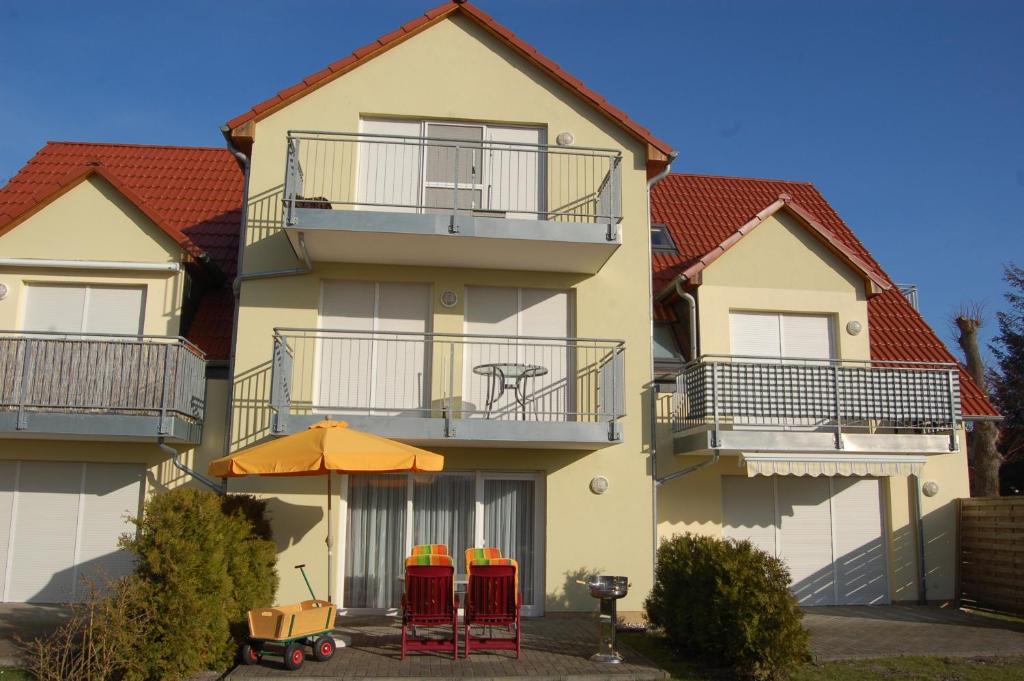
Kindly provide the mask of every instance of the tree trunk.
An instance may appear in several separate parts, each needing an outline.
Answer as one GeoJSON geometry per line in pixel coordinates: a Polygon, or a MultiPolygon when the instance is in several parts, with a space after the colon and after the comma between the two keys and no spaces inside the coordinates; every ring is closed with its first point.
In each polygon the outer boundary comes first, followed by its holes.
{"type": "MultiPolygon", "coordinates": [[[[998,434],[997,425],[990,421],[976,421],[968,435],[968,459],[974,473],[971,477],[970,482],[972,496],[1000,496],[999,473],[1002,462],[1002,458],[997,448],[998,434]]],[[[977,332],[981,324],[981,314],[974,315],[960,314],[954,321],[959,331],[958,342],[965,356],[967,371],[982,391],[988,396],[985,366],[979,347],[977,332]]]]}

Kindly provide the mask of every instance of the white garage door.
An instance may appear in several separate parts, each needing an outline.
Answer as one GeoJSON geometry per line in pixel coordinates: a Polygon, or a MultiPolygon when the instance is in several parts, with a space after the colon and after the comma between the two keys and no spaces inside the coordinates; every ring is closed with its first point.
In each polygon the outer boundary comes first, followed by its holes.
{"type": "Polygon", "coordinates": [[[83,577],[117,577],[129,572],[132,566],[130,554],[117,547],[118,537],[132,528],[125,517],[139,515],[143,466],[135,464],[21,461],[0,461],[0,600],[7,602],[66,602],[80,600],[84,595],[81,581],[83,577]]]}
{"type": "Polygon", "coordinates": [[[790,569],[794,594],[802,605],[879,604],[889,602],[879,480],[874,478],[814,477],[779,476],[750,478],[730,476],[722,478],[723,510],[723,532],[726,537],[749,540],[757,547],[784,560],[790,569]]]}

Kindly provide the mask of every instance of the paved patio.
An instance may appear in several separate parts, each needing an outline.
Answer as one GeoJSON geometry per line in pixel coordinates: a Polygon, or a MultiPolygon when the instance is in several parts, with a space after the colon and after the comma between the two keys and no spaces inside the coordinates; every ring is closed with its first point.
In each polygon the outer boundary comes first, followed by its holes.
{"type": "Polygon", "coordinates": [[[1024,650],[1024,624],[950,608],[914,606],[841,606],[806,609],[804,625],[810,632],[812,654],[818,662],[846,659],[865,659],[895,656],[942,656],[965,657],[1017,654],[1024,650]]]}
{"type": "Polygon", "coordinates": [[[597,650],[597,632],[595,619],[588,615],[558,616],[523,620],[522,657],[517,661],[511,651],[484,651],[456,661],[443,654],[410,654],[405,661],[400,661],[400,626],[395,618],[341,618],[334,635],[351,641],[351,647],[340,648],[330,661],[323,663],[308,659],[300,671],[285,671],[279,663],[268,660],[260,666],[238,667],[226,677],[231,681],[246,679],[285,678],[293,680],[320,678],[374,680],[408,678],[455,679],[479,678],[496,679],[520,679],[528,677],[536,681],[607,679],[612,681],[666,679],[668,674],[628,648],[621,648],[627,662],[616,666],[590,662],[587,657],[597,650]]]}

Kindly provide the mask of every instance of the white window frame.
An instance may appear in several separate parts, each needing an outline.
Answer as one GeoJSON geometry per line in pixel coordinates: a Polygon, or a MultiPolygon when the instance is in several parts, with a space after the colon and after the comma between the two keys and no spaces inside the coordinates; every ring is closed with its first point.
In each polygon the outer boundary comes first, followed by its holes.
{"type": "MultiPolygon", "coordinates": [[[[502,472],[483,470],[451,470],[430,475],[474,475],[474,547],[483,547],[484,517],[483,489],[485,480],[526,480],[534,482],[534,524],[535,558],[533,584],[535,603],[522,606],[522,615],[529,617],[543,616],[544,612],[546,557],[546,476],[543,472],[502,472]]],[[[337,510],[332,520],[334,528],[338,528],[334,534],[334,550],[335,562],[334,577],[336,600],[341,615],[377,615],[396,616],[400,614],[398,608],[347,608],[343,606],[344,596],[349,475],[340,475],[337,510]]],[[[414,526],[414,474],[398,473],[407,477],[405,545],[404,551],[407,556],[411,551],[414,526]]]]}

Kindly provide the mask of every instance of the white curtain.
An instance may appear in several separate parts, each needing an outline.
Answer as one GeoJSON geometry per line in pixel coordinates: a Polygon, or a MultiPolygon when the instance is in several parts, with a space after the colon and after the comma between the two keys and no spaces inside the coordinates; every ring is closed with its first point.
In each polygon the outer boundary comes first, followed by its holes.
{"type": "Polygon", "coordinates": [[[475,481],[473,475],[443,475],[423,476],[417,475],[414,479],[413,544],[446,544],[455,559],[457,573],[465,574],[465,549],[474,546],[475,500],[475,481]]]}
{"type": "Polygon", "coordinates": [[[402,585],[399,579],[403,572],[405,549],[407,480],[405,475],[360,475],[349,476],[344,606],[352,608],[386,608],[399,606],[402,592],[402,585]]]}
{"type": "Polygon", "coordinates": [[[503,555],[517,560],[520,572],[520,587],[522,591],[524,605],[534,605],[533,581],[535,562],[534,510],[535,506],[535,482],[531,480],[495,480],[484,480],[484,545],[498,547],[503,555]]]}

